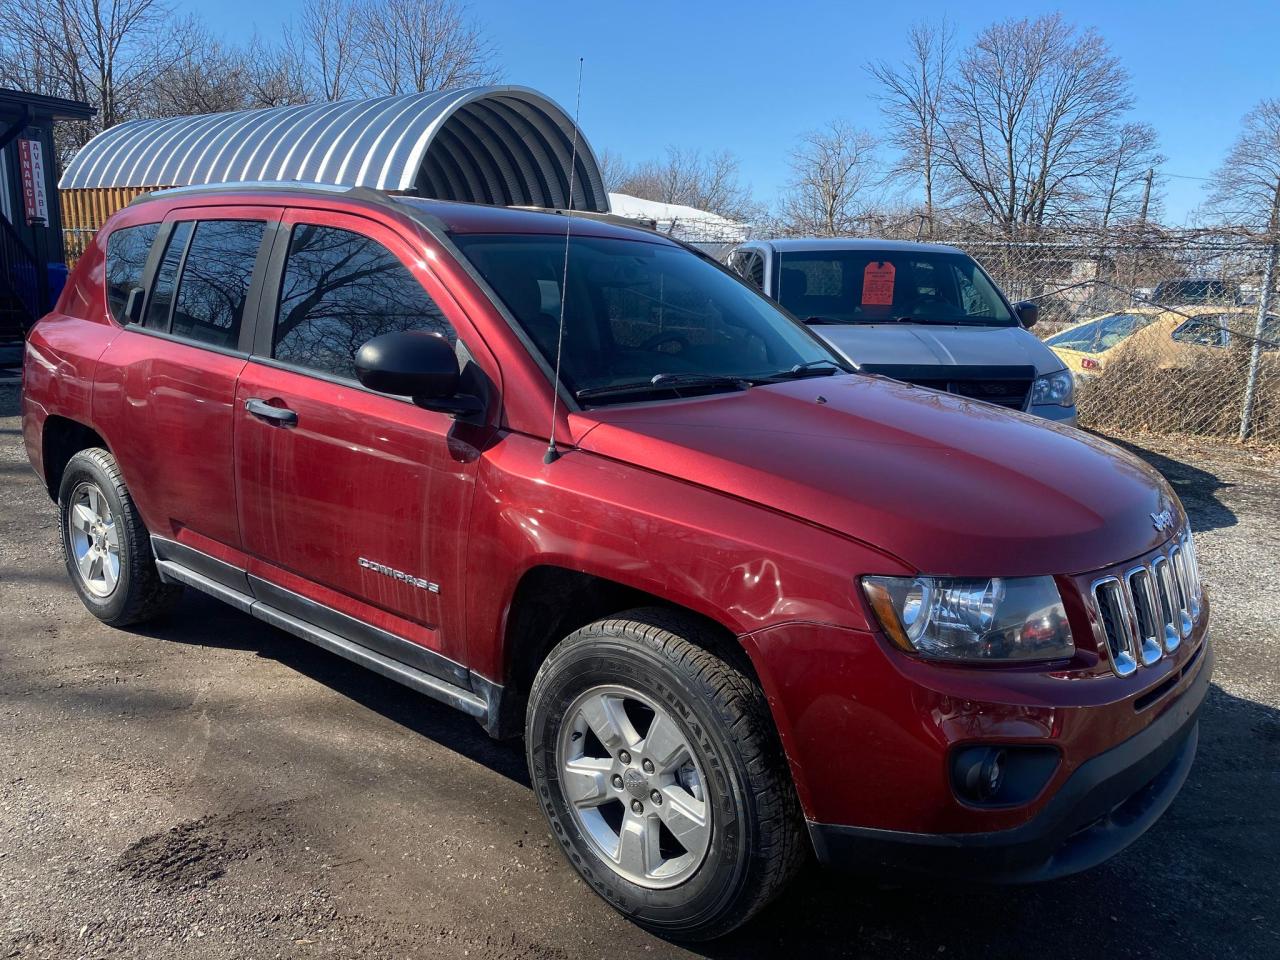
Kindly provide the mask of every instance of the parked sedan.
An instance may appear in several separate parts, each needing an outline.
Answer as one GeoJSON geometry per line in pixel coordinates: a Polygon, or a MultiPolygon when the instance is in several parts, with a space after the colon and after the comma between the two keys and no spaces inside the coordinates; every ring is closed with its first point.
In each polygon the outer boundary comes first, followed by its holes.
{"type": "MultiPolygon", "coordinates": [[[[1165,311],[1158,308],[1135,308],[1090,319],[1048,338],[1045,342],[1077,377],[1098,376],[1120,356],[1146,358],[1162,367],[1173,368],[1188,366],[1204,351],[1229,347],[1244,334],[1246,343],[1256,324],[1256,315],[1244,310],[1225,310],[1220,306],[1197,306],[1165,311]]],[[[1270,316],[1264,328],[1264,350],[1275,351],[1274,341],[1280,340],[1280,317],[1270,316]]]]}

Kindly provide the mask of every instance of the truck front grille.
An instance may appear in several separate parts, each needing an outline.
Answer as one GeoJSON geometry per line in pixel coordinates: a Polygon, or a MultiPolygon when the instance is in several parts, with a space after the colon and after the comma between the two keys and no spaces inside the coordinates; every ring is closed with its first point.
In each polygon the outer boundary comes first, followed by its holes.
{"type": "Polygon", "coordinates": [[[1189,531],[1158,554],[1118,575],[1105,576],[1094,581],[1090,590],[1094,617],[1094,630],[1100,651],[1105,651],[1114,672],[1120,676],[1128,676],[1142,666],[1150,666],[1174,651],[1190,633],[1200,613],[1203,596],[1193,544],[1189,531]]]}

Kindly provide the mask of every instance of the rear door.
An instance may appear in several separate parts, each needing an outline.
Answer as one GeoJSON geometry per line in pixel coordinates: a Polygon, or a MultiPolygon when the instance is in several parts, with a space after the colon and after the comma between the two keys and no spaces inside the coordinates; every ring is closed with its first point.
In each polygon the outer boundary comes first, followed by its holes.
{"type": "MultiPolygon", "coordinates": [[[[468,522],[479,447],[489,432],[398,398],[367,391],[355,379],[353,359],[359,347],[374,336],[398,330],[425,329],[442,334],[457,346],[460,310],[401,236],[374,221],[343,213],[300,210],[284,214],[253,355],[240,378],[235,407],[235,457],[241,521],[255,595],[271,605],[449,680],[462,681],[463,536],[468,522]]],[[[484,347],[473,340],[460,352],[467,356],[484,347]]]]}
{"type": "MultiPolygon", "coordinates": [[[[113,433],[114,451],[152,534],[233,564],[240,560],[241,539],[236,508],[232,451],[232,414],[237,379],[246,362],[253,332],[245,316],[264,275],[279,209],[254,206],[175,209],[164,218],[155,237],[146,271],[147,291],[142,310],[111,343],[101,359],[95,387],[95,417],[118,424],[113,433]]],[[[181,558],[209,572],[203,564],[183,550],[181,558]]]]}

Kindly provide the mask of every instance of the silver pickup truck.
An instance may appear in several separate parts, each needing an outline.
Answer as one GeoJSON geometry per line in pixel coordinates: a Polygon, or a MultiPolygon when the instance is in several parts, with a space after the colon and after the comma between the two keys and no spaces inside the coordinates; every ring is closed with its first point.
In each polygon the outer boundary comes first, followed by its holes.
{"type": "Polygon", "coordinates": [[[1025,328],[1035,323],[1039,311],[1033,303],[1011,304],[973,258],[956,248],[942,245],[870,239],[784,239],[743,243],[729,254],[728,266],[805,322],[860,369],[1075,425],[1076,417],[1072,376],[1060,359],[1025,328]]]}

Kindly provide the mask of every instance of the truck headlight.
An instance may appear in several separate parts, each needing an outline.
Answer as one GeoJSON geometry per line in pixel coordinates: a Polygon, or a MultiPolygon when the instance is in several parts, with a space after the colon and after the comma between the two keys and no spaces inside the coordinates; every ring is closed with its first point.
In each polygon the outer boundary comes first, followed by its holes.
{"type": "Polygon", "coordinates": [[[1055,404],[1067,407],[1074,404],[1074,377],[1070,371],[1065,369],[1058,372],[1037,377],[1032,383],[1030,405],[1055,404]]]}
{"type": "Polygon", "coordinates": [[[910,578],[870,576],[862,578],[863,590],[888,637],[903,650],[933,659],[956,661],[1016,661],[1058,659],[1072,656],[1075,648],[1062,599],[1052,577],[1002,578],[981,579],[920,577],[910,578]]]}

